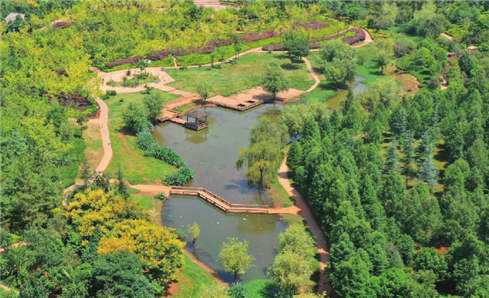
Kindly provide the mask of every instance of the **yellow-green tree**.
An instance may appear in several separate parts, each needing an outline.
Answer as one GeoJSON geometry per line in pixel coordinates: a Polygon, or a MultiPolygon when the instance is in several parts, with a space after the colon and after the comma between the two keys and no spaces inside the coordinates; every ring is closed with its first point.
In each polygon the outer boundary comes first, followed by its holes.
{"type": "Polygon", "coordinates": [[[157,226],[145,220],[126,219],[115,224],[111,234],[100,241],[98,249],[98,254],[108,254],[126,250],[139,256],[146,267],[146,273],[150,275],[151,279],[157,280],[161,285],[165,287],[171,282],[176,280],[176,275],[184,263],[184,258],[182,250],[185,244],[178,239],[174,229],[165,227],[157,226]]]}
{"type": "Polygon", "coordinates": [[[68,219],[68,222],[72,224],[83,240],[81,245],[86,245],[89,239],[97,228],[104,234],[108,233],[113,229],[114,225],[122,220],[129,219],[135,219],[148,220],[150,216],[136,204],[129,199],[125,198],[121,195],[117,195],[113,192],[104,193],[101,189],[99,190],[87,190],[86,192],[76,194],[68,206],[65,215],[68,219]]]}

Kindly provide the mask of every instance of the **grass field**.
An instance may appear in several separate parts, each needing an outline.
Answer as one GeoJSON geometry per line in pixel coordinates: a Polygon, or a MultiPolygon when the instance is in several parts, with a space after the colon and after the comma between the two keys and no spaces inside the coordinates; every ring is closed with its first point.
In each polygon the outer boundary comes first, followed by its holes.
{"type": "Polygon", "coordinates": [[[83,138],[86,144],[85,151],[85,159],[90,169],[94,170],[102,158],[104,152],[102,144],[100,130],[100,126],[98,122],[93,123],[87,122],[87,129],[83,133],[83,138]]]}
{"type": "Polygon", "coordinates": [[[176,285],[177,289],[176,293],[171,297],[178,298],[195,298],[200,297],[198,294],[200,289],[203,287],[217,287],[218,283],[216,279],[208,272],[203,269],[189,258],[185,255],[185,264],[182,270],[179,275],[178,281],[176,285]]]}
{"type": "Polygon", "coordinates": [[[291,64],[289,59],[283,54],[266,54],[251,53],[240,57],[237,64],[229,63],[212,68],[208,67],[191,68],[182,70],[169,69],[168,72],[176,81],[168,84],[178,89],[194,92],[197,91],[196,87],[198,83],[203,82],[209,83],[213,94],[220,94],[224,96],[228,96],[253,87],[259,86],[263,74],[266,70],[269,63],[274,62],[281,66],[284,70],[286,78],[292,83],[289,87],[304,90],[308,89],[314,83],[304,63],[291,64]]]}
{"type": "Polygon", "coordinates": [[[245,285],[247,292],[249,298],[263,298],[268,297],[268,290],[272,285],[272,281],[268,280],[261,279],[259,280],[254,280],[247,283],[245,285]]]}
{"type": "MultiPolygon", "coordinates": [[[[139,93],[132,93],[130,94],[119,94],[106,101],[109,107],[109,127],[113,152],[113,158],[106,172],[109,177],[116,177],[120,165],[126,179],[132,184],[145,183],[161,183],[161,180],[169,173],[176,171],[176,168],[162,161],[143,155],[143,151],[139,149],[136,143],[136,136],[126,134],[121,130],[123,126],[122,113],[131,102],[141,104],[145,94],[139,93]]],[[[155,89],[151,92],[156,92],[161,95],[164,101],[168,101],[178,97],[178,96],[155,89]]]]}
{"type": "Polygon", "coordinates": [[[152,196],[145,194],[141,194],[139,195],[135,195],[131,196],[132,200],[138,204],[139,206],[145,210],[150,211],[153,209],[153,200],[152,196]]]}

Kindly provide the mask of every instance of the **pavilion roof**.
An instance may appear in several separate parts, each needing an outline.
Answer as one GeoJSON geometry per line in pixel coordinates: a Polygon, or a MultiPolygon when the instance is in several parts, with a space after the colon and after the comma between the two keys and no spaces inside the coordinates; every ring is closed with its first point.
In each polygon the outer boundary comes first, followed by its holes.
{"type": "Polygon", "coordinates": [[[187,116],[191,118],[200,119],[207,117],[207,113],[205,111],[201,110],[193,110],[189,112],[188,112],[187,116]]]}

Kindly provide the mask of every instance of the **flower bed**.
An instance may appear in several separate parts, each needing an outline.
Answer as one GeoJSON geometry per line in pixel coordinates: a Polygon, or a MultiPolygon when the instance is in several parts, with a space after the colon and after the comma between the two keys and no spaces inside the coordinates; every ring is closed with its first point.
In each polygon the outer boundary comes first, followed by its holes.
{"type": "MultiPolygon", "coordinates": [[[[356,28],[351,28],[340,33],[330,35],[318,38],[308,40],[309,43],[312,43],[322,41],[335,39],[345,35],[349,32],[355,32],[355,36],[346,37],[342,39],[342,42],[351,45],[358,42],[365,40],[366,36],[363,30],[356,28]]],[[[274,44],[263,46],[261,50],[268,51],[283,51],[283,43],[274,44]]],[[[309,49],[317,49],[322,46],[318,44],[311,44],[309,49]]]]}
{"type": "MultiPolygon", "coordinates": [[[[106,68],[112,68],[120,65],[137,63],[139,61],[143,59],[149,59],[153,61],[162,60],[171,54],[176,57],[179,56],[184,56],[192,54],[208,54],[213,52],[218,47],[233,45],[233,40],[214,40],[209,42],[202,47],[192,47],[185,49],[175,49],[163,50],[142,56],[138,56],[130,58],[126,58],[118,59],[105,65],[106,68]]],[[[248,33],[241,37],[240,42],[247,43],[268,39],[275,37],[279,37],[282,33],[271,29],[266,31],[260,32],[248,33]]],[[[328,23],[311,20],[303,22],[295,22],[292,26],[295,28],[302,28],[308,30],[315,30],[331,26],[328,23]]]]}

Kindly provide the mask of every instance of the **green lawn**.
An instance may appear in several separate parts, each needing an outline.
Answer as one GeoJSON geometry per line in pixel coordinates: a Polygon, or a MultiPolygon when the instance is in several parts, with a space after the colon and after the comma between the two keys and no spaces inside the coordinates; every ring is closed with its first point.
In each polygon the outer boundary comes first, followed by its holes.
{"type": "Polygon", "coordinates": [[[150,211],[153,209],[153,200],[152,196],[146,194],[142,194],[140,195],[135,195],[131,196],[131,197],[134,202],[138,203],[139,206],[145,210],[150,211]]]}
{"type": "Polygon", "coordinates": [[[272,285],[272,281],[270,280],[261,279],[257,280],[254,280],[247,283],[245,285],[247,292],[249,298],[263,298],[268,297],[267,292],[268,294],[268,290],[272,285]]]}
{"type": "MultiPolygon", "coordinates": [[[[145,94],[139,93],[132,93],[130,94],[119,94],[106,101],[109,107],[109,126],[111,141],[113,152],[113,157],[106,172],[109,177],[116,177],[120,166],[126,179],[132,184],[145,183],[161,183],[161,179],[170,173],[176,171],[176,168],[162,161],[143,155],[143,151],[139,149],[136,143],[136,136],[125,134],[120,130],[123,126],[122,113],[127,107],[129,103],[133,102],[141,105],[145,94]]],[[[179,96],[155,89],[151,92],[156,92],[162,96],[166,102],[179,96]]]]}
{"type": "Polygon", "coordinates": [[[197,298],[199,291],[202,287],[217,287],[218,283],[216,279],[208,272],[203,269],[198,265],[191,260],[185,254],[185,263],[179,276],[179,280],[177,284],[178,291],[171,297],[178,298],[197,298]]]}
{"type": "Polygon", "coordinates": [[[314,83],[304,63],[297,63],[291,64],[289,59],[285,55],[276,53],[268,54],[253,53],[240,57],[237,64],[231,63],[227,63],[214,68],[206,67],[193,68],[182,70],[169,69],[168,72],[176,81],[168,84],[178,89],[194,92],[197,92],[196,87],[199,82],[205,82],[209,83],[214,94],[220,94],[224,96],[228,96],[253,87],[259,86],[263,74],[266,70],[269,63],[274,62],[281,66],[284,69],[285,75],[291,83],[290,87],[303,90],[307,89],[314,83]]]}
{"type": "Polygon", "coordinates": [[[329,102],[329,99],[333,96],[337,94],[337,91],[330,89],[324,89],[320,86],[319,85],[316,89],[306,94],[302,95],[301,100],[304,103],[316,101],[321,102],[329,102]]]}

